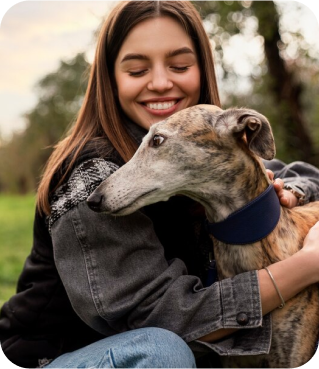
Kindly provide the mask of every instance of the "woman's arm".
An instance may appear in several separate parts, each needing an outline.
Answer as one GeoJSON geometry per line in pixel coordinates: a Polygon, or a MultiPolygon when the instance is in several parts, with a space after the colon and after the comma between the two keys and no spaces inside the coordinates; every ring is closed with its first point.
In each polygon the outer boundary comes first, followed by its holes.
{"type": "MultiPolygon", "coordinates": [[[[269,267],[279,289],[285,301],[288,300],[307,287],[312,284],[319,282],[319,270],[318,266],[319,256],[319,222],[317,222],[310,230],[304,242],[303,248],[298,252],[289,258],[274,264],[269,267]]],[[[259,279],[263,311],[263,314],[266,314],[279,306],[281,302],[271,280],[265,270],[259,270],[259,279]]]]}
{"type": "MultiPolygon", "coordinates": [[[[237,315],[245,311],[250,318],[245,327],[254,345],[245,344],[245,338],[232,344],[233,349],[243,349],[247,354],[267,352],[270,340],[270,319],[262,319],[257,272],[247,272],[204,288],[199,278],[188,274],[185,264],[179,259],[166,260],[163,247],[154,231],[152,221],[140,211],[125,217],[115,217],[91,211],[83,199],[88,197],[91,186],[83,180],[96,177],[97,173],[88,176],[85,172],[86,164],[76,177],[72,177],[67,185],[54,196],[53,210],[50,223],[56,265],[73,308],[85,323],[106,336],[131,329],[149,326],[166,328],[178,334],[187,341],[201,345],[200,350],[214,350],[222,354],[229,352],[229,339],[227,344],[220,342],[206,346],[196,341],[199,337],[222,328],[241,328],[237,315]]],[[[103,164],[99,162],[99,168],[104,174],[103,164]]]]}
{"type": "MultiPolygon", "coordinates": [[[[124,217],[114,217],[91,211],[84,200],[92,189],[81,182],[81,178],[88,178],[87,174],[80,170],[80,175],[67,186],[64,195],[61,191],[55,198],[54,210],[50,224],[56,265],[73,307],[76,312],[88,325],[107,336],[122,331],[148,326],[156,326],[171,330],[178,334],[188,342],[198,344],[198,339],[216,331],[245,328],[247,339],[256,345],[245,345],[245,338],[229,343],[232,338],[227,337],[228,342],[219,341],[203,348],[209,350],[213,349],[221,354],[229,352],[229,348],[244,350],[247,354],[266,353],[271,339],[270,322],[267,316],[263,319],[257,272],[249,272],[218,282],[207,288],[203,288],[199,278],[188,274],[184,263],[178,259],[166,261],[163,248],[155,233],[150,219],[140,212],[124,217]],[[249,315],[249,321],[243,327],[238,317],[243,312],[249,315]]],[[[270,284],[264,290],[262,300],[273,299],[276,308],[277,297],[270,284]]],[[[104,165],[99,162],[99,170],[106,171],[100,168],[104,165]]]]}
{"type": "MultiPolygon", "coordinates": [[[[271,272],[284,299],[286,301],[296,295],[310,285],[319,281],[319,270],[318,266],[319,258],[319,221],[311,229],[304,242],[304,247],[298,252],[292,256],[284,260],[271,265],[268,268],[271,272]]],[[[258,271],[258,276],[262,307],[262,314],[265,315],[278,307],[281,303],[279,296],[266,270],[263,269],[258,271]]],[[[235,332],[237,329],[221,329],[205,336],[199,339],[205,342],[213,342],[235,332]]]]}
{"type": "MultiPolygon", "coordinates": [[[[290,192],[283,189],[284,184],[291,184],[296,186],[304,192],[306,202],[315,201],[319,201],[319,170],[310,164],[298,161],[287,165],[279,160],[275,159],[270,161],[263,161],[268,173],[269,177],[274,180],[274,185],[278,196],[280,200],[281,205],[291,208],[297,205],[298,199],[290,192]]],[[[317,243],[316,247],[319,249],[319,242],[314,240],[314,235],[318,241],[319,237],[318,225],[316,225],[310,233],[307,242],[305,239],[305,247],[298,253],[287,259],[272,265],[271,268],[272,273],[283,296],[287,300],[294,296],[309,285],[319,281],[317,280],[311,281],[317,274],[307,267],[317,258],[311,258],[311,260],[302,260],[310,257],[303,252],[308,249],[307,243],[312,246],[317,243]]],[[[275,309],[281,302],[270,278],[266,270],[260,270],[258,273],[263,315],[265,315],[275,309]]],[[[200,339],[205,342],[213,342],[233,333],[237,330],[235,329],[222,329],[205,336],[200,339]]],[[[316,272],[318,268],[316,262],[315,267],[316,272]]]]}
{"type": "MultiPolygon", "coordinates": [[[[306,240],[303,249],[288,259],[278,262],[269,267],[280,290],[285,300],[288,300],[313,283],[318,282],[318,257],[309,255],[313,252],[319,250],[319,227],[318,223],[310,232],[306,240]]],[[[306,202],[319,200],[319,170],[315,167],[309,164],[302,162],[294,162],[288,165],[285,164],[281,161],[276,159],[269,161],[263,160],[269,176],[274,181],[274,185],[281,203],[281,205],[291,208],[297,205],[298,199],[290,192],[283,189],[284,184],[291,184],[301,189],[306,196],[306,202]]],[[[258,275],[263,315],[265,315],[279,306],[281,302],[272,282],[265,269],[258,271],[258,275]]],[[[220,329],[199,339],[205,342],[213,342],[234,333],[237,329],[220,329]]]]}

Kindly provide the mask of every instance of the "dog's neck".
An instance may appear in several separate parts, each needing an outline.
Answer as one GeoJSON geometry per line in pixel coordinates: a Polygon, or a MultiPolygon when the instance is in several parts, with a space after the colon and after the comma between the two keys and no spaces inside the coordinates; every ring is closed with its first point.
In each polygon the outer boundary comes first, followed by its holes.
{"type": "Polygon", "coordinates": [[[234,176],[231,182],[222,182],[216,191],[212,190],[216,187],[216,183],[209,182],[209,181],[200,186],[200,191],[195,196],[191,196],[203,205],[205,209],[208,221],[213,222],[219,222],[224,220],[232,213],[239,209],[260,195],[264,191],[265,191],[271,182],[267,175],[267,174],[261,161],[257,160],[257,162],[252,160],[252,164],[246,167],[245,172],[245,176],[241,175],[234,176]]]}

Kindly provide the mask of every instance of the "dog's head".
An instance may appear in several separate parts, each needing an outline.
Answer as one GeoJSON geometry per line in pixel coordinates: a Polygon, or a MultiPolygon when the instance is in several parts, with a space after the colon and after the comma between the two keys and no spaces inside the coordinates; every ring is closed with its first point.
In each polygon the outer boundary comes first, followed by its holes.
{"type": "Polygon", "coordinates": [[[232,183],[243,169],[250,158],[258,156],[268,160],[273,158],[275,154],[274,140],[270,125],[264,116],[255,111],[247,109],[234,109],[224,110],[212,105],[198,105],[183,110],[152,126],[132,159],[102,183],[88,199],[89,206],[96,211],[104,211],[121,215],[129,214],[143,206],[159,201],[166,200],[171,196],[179,193],[198,199],[204,187],[209,187],[211,192],[218,194],[225,188],[225,183],[232,183]]]}
{"type": "Polygon", "coordinates": [[[214,130],[218,133],[221,138],[226,137],[233,138],[239,143],[245,143],[250,151],[264,159],[270,160],[275,157],[275,146],[274,139],[271,127],[266,117],[254,110],[242,108],[233,108],[223,111],[222,114],[216,116],[213,122],[214,130]]]}

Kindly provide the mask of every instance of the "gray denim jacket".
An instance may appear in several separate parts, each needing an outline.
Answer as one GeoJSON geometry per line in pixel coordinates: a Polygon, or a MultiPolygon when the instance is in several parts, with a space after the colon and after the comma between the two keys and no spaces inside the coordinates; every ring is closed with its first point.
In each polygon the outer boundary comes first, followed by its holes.
{"type": "MultiPolygon", "coordinates": [[[[180,259],[166,260],[162,246],[153,228],[151,220],[140,210],[126,217],[115,217],[91,211],[86,204],[86,199],[99,183],[117,169],[116,164],[97,158],[83,163],[75,169],[67,184],[58,190],[53,199],[49,226],[53,242],[55,262],[59,273],[73,307],[77,314],[91,327],[107,336],[131,329],[149,326],[166,328],[178,334],[196,351],[208,352],[212,350],[221,355],[255,355],[269,352],[271,341],[271,322],[270,315],[262,317],[258,279],[256,271],[240,274],[233,278],[214,283],[211,287],[204,288],[199,278],[188,274],[185,264],[180,259]],[[202,343],[197,338],[221,328],[241,328],[239,332],[215,343],[202,343]],[[249,318],[244,326],[239,324],[237,318],[242,312],[249,318]]],[[[286,177],[285,181],[296,185],[304,190],[307,200],[319,199],[319,171],[313,167],[300,162],[287,166],[275,160],[264,164],[282,177],[286,177]]]]}

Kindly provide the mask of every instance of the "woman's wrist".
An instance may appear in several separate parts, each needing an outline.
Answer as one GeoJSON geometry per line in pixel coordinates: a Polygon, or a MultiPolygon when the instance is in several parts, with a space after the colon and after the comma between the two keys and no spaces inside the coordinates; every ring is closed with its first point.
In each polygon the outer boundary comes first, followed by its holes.
{"type": "MultiPolygon", "coordinates": [[[[288,300],[310,285],[316,283],[318,280],[318,260],[312,256],[314,256],[312,252],[307,250],[302,249],[292,256],[284,260],[268,266],[269,269],[284,301],[288,300]]],[[[259,282],[263,315],[264,315],[275,309],[281,305],[282,301],[274,285],[273,281],[265,269],[263,269],[258,271],[259,282]]]]}

